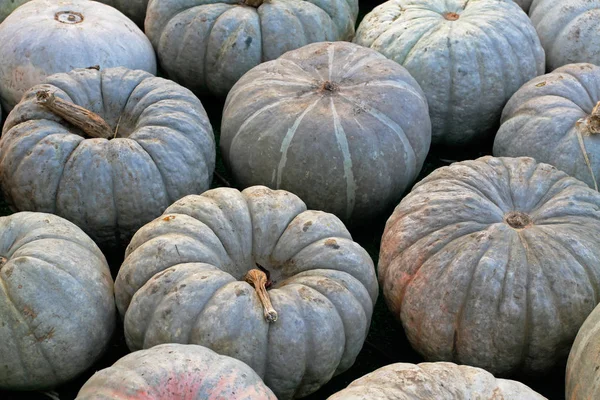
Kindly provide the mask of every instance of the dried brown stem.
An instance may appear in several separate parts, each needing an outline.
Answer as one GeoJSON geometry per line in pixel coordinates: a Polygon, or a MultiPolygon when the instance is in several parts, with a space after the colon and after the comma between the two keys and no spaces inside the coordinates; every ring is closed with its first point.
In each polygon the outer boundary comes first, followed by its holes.
{"type": "Polygon", "coordinates": [[[278,315],[274,309],[270,300],[266,287],[268,281],[267,276],[264,272],[258,269],[252,269],[245,275],[244,280],[249,283],[254,287],[259,298],[263,306],[264,310],[264,316],[267,321],[271,323],[277,321],[278,315]]]}
{"type": "Polygon", "coordinates": [[[591,134],[600,134],[600,102],[598,102],[593,109],[591,114],[587,119],[587,126],[591,134]]]}

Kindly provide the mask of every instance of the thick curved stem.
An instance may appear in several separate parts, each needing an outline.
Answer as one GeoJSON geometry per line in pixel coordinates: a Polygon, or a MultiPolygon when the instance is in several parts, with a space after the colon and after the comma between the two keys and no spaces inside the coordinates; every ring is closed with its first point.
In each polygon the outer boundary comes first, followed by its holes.
{"type": "Polygon", "coordinates": [[[271,323],[277,321],[278,317],[277,313],[273,307],[268,293],[266,287],[268,280],[266,274],[262,271],[258,269],[252,269],[245,275],[244,280],[249,283],[254,287],[259,298],[263,306],[264,312],[264,316],[267,321],[271,323]]]}
{"type": "Polygon", "coordinates": [[[43,106],[56,115],[64,119],[84,132],[88,137],[109,139],[114,137],[112,130],[108,124],[98,115],[84,108],[57,97],[52,93],[46,90],[39,90],[36,94],[37,103],[43,106]]]}

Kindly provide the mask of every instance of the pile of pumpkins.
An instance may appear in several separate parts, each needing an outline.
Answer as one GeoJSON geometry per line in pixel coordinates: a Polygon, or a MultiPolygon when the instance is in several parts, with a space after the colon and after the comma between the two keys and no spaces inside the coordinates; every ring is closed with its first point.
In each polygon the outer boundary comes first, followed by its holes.
{"type": "Polygon", "coordinates": [[[0,100],[4,113],[0,150],[0,184],[4,200],[14,213],[0,219],[0,391],[53,390],[90,371],[121,330],[130,353],[110,367],[97,372],[80,388],[77,399],[291,399],[309,396],[352,367],[366,340],[380,290],[391,314],[399,320],[410,343],[426,362],[391,364],[370,373],[331,396],[330,400],[441,399],[545,399],[515,378],[544,375],[567,359],[566,399],[600,399],[600,165],[600,0],[392,0],[381,2],[359,22],[359,0],[22,0],[0,2],[0,100]],[[386,218],[377,265],[352,235],[386,218]],[[199,97],[224,104],[217,136],[199,97]],[[235,187],[211,187],[217,161],[221,158],[235,187]],[[456,161],[421,178],[426,157],[432,154],[456,161]],[[111,273],[106,257],[123,260],[111,273]]]}

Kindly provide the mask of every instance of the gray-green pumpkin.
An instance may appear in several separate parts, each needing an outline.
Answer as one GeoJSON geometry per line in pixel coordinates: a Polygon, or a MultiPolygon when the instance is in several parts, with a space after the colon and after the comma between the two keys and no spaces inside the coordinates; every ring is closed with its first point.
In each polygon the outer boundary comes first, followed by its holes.
{"type": "Polygon", "coordinates": [[[136,230],[159,215],[173,202],[188,194],[200,193],[209,188],[215,163],[215,143],[212,129],[202,104],[190,91],[175,83],[139,70],[134,71],[119,67],[111,69],[78,69],[66,74],[56,74],[46,79],[46,83],[31,88],[7,118],[0,141],[0,180],[5,198],[13,210],[43,211],[59,215],[77,224],[104,249],[125,247],[136,230]]]}
{"type": "Polygon", "coordinates": [[[377,7],[362,20],[353,42],[376,50],[407,68],[420,85],[427,97],[432,123],[432,144],[437,145],[455,147],[474,145],[492,136],[497,129],[502,109],[510,97],[522,84],[545,72],[544,52],[531,21],[519,6],[512,0],[390,0],[377,7]]]}
{"type": "Polygon", "coordinates": [[[304,200],[309,207],[333,213],[346,222],[361,224],[369,221],[394,205],[419,174],[430,146],[431,128],[426,99],[418,84],[403,67],[372,50],[347,42],[312,44],[287,53],[278,59],[261,65],[246,73],[229,93],[223,114],[220,145],[224,160],[237,183],[243,187],[262,185],[290,191],[304,200]]]}
{"type": "Polygon", "coordinates": [[[308,210],[300,198],[288,192],[256,186],[241,191],[229,188],[220,188],[183,198],[167,209],[163,215],[140,229],[130,243],[115,283],[116,303],[124,322],[126,342],[132,351],[165,343],[190,343],[205,346],[221,354],[239,359],[254,369],[280,400],[303,397],[317,390],[334,376],[350,368],[361,349],[368,331],[378,289],[373,263],[367,252],[355,242],[341,221],[332,214],[308,210]]]}
{"type": "Polygon", "coordinates": [[[51,214],[24,212],[0,218],[0,338],[0,389],[17,390],[47,389],[64,383],[81,374],[97,360],[107,347],[115,326],[116,318],[112,278],[106,260],[97,246],[83,231],[70,222],[51,214]]]}

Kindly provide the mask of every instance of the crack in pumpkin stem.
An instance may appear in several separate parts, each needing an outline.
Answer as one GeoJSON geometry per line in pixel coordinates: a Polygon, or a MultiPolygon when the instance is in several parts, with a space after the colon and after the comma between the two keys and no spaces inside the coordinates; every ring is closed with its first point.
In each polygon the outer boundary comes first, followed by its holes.
{"type": "MultiPolygon", "coordinates": [[[[260,269],[252,269],[244,276],[244,280],[253,286],[263,306],[264,316],[267,321],[271,323],[276,322],[278,318],[278,314],[273,307],[268,293],[266,289],[269,285],[269,280],[266,273],[260,269]]],[[[258,266],[259,268],[263,267],[258,266]]]]}

